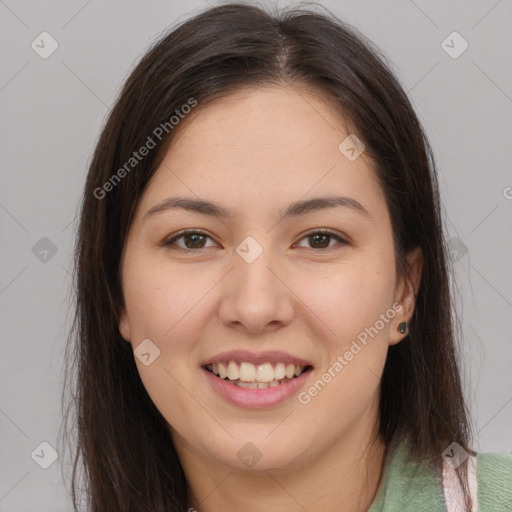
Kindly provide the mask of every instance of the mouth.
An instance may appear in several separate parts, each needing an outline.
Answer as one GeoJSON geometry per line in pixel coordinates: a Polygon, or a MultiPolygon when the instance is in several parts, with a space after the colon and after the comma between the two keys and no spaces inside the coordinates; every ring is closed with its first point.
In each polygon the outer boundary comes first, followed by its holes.
{"type": "Polygon", "coordinates": [[[304,364],[286,363],[282,361],[272,362],[269,361],[256,364],[246,361],[225,360],[206,364],[201,367],[216,377],[232,385],[248,389],[261,389],[277,387],[285,383],[295,379],[306,373],[312,371],[312,365],[304,364]]]}

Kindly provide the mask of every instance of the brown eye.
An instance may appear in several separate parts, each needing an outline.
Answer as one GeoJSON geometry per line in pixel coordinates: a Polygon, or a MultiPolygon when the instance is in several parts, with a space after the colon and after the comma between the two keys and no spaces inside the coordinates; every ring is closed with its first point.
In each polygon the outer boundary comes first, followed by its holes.
{"type": "Polygon", "coordinates": [[[331,243],[333,239],[337,240],[340,244],[345,245],[349,243],[337,234],[328,230],[323,230],[321,231],[314,231],[309,233],[304,236],[302,240],[307,239],[311,249],[324,249],[332,247],[331,243]]]}
{"type": "MultiPolygon", "coordinates": [[[[200,251],[212,246],[205,245],[208,239],[212,240],[210,236],[205,233],[198,231],[184,231],[165,241],[163,245],[171,250],[186,252],[200,251]],[[176,242],[183,240],[183,245],[176,242]]],[[[336,233],[329,230],[315,230],[306,234],[301,240],[308,240],[309,248],[318,250],[325,249],[335,248],[336,244],[330,243],[334,240],[338,241],[338,245],[348,245],[348,242],[336,233]]]]}
{"type": "Polygon", "coordinates": [[[205,245],[206,241],[210,237],[204,233],[197,231],[186,231],[188,232],[183,232],[164,242],[164,246],[165,246],[173,250],[182,251],[190,251],[199,250],[207,248],[205,245]],[[184,242],[184,247],[176,243],[177,241],[181,240],[182,238],[184,242]]]}

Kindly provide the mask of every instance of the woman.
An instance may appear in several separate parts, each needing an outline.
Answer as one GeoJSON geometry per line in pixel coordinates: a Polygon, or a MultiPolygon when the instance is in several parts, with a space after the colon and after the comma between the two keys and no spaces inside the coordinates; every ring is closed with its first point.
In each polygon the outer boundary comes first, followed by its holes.
{"type": "Polygon", "coordinates": [[[79,456],[83,458],[90,511],[272,510],[307,511],[477,510],[512,510],[512,455],[478,454],[472,449],[468,415],[461,386],[435,165],[432,152],[410,102],[374,45],[333,15],[298,9],[272,14],[252,5],[228,4],[201,12],[158,41],[144,56],[126,82],[99,139],[85,185],[76,257],[77,301],[75,362],[78,444],[73,475],[73,501],[77,507],[76,474],[79,456]]]}

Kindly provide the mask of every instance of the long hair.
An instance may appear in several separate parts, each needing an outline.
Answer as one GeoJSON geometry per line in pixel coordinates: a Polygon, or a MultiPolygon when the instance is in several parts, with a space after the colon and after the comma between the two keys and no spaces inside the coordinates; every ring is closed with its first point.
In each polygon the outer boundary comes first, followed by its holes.
{"type": "MultiPolygon", "coordinates": [[[[305,86],[330,96],[366,147],[365,154],[371,158],[390,213],[398,276],[407,276],[406,253],[419,246],[423,254],[423,275],[407,337],[389,348],[382,378],[378,433],[386,445],[407,438],[414,461],[423,461],[439,472],[442,466],[442,453],[454,440],[471,455],[469,415],[464,401],[457,347],[458,326],[450,290],[450,273],[433,152],[411,104],[383,54],[372,42],[327,10],[294,7],[270,12],[259,6],[236,3],[205,9],[160,37],[144,55],[125,82],[103,128],[89,166],[83,197],[75,253],[76,311],[66,351],[65,382],[72,392],[66,404],[62,431],[63,439],[75,442],[71,492],[75,511],[83,497],[90,512],[186,511],[188,500],[187,482],[169,432],[168,425],[146,392],[137,370],[131,345],[123,340],[117,327],[123,300],[120,279],[120,259],[135,207],[173,140],[174,130],[169,120],[184,105],[196,103],[196,110],[245,86],[289,85],[305,86]],[[136,162],[129,160],[138,149],[154,140],[156,127],[160,127],[157,147],[136,162]]],[[[470,509],[471,502],[467,486],[467,463],[456,468],[470,509]]]]}

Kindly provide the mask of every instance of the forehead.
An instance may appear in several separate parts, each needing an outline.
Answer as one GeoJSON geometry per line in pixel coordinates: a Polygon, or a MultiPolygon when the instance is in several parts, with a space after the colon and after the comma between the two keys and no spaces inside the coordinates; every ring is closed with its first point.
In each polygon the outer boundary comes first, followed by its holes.
{"type": "Polygon", "coordinates": [[[312,197],[337,193],[350,196],[364,204],[377,215],[384,204],[382,193],[371,168],[372,163],[363,152],[356,160],[351,161],[338,149],[350,132],[338,106],[328,97],[320,93],[295,87],[246,88],[206,105],[198,104],[194,111],[182,120],[163,160],[151,181],[142,202],[146,209],[167,196],[181,194],[230,203],[225,205],[253,211],[263,204],[290,203],[308,195],[312,197]]]}
{"type": "Polygon", "coordinates": [[[326,150],[332,141],[331,136],[336,140],[346,132],[346,121],[341,112],[341,107],[330,97],[318,91],[301,87],[279,85],[281,86],[247,87],[204,105],[199,104],[189,116],[182,121],[174,140],[174,146],[180,145],[183,150],[187,145],[197,146],[199,141],[211,150],[248,150],[255,148],[278,152],[284,155],[302,145],[302,154],[310,149],[317,153],[322,149],[326,150]]]}

